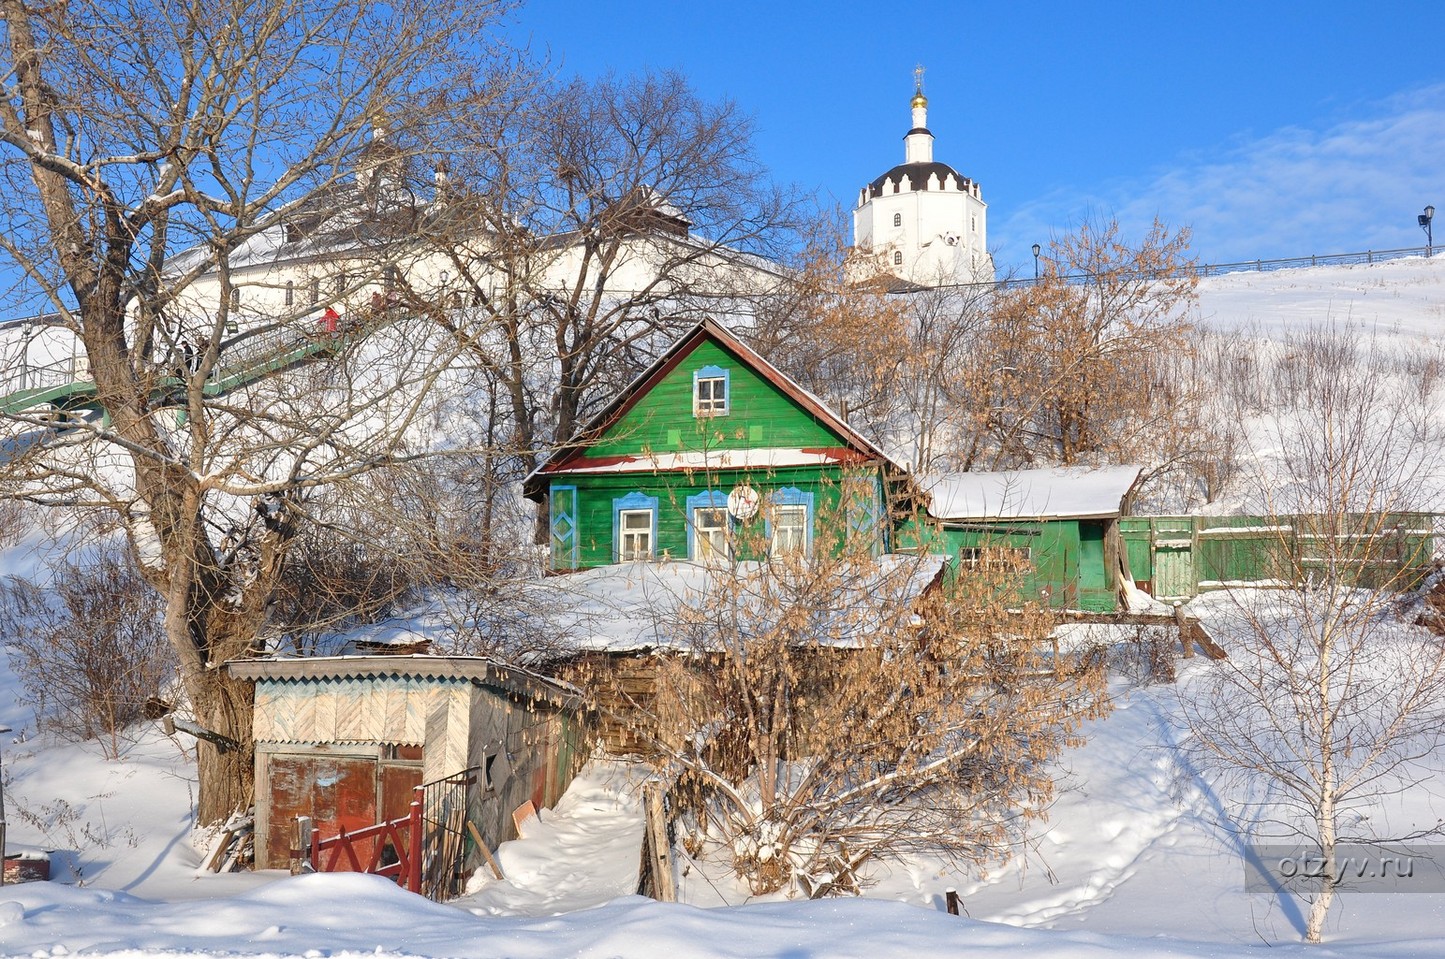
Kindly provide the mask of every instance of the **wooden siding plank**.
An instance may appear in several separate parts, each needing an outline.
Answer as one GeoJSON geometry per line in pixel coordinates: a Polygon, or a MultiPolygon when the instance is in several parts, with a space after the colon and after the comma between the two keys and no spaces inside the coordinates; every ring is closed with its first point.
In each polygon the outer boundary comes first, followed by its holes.
{"type": "Polygon", "coordinates": [[[314,699],[314,712],[311,734],[307,737],[308,741],[327,742],[335,742],[337,727],[337,705],[338,691],[334,682],[317,684],[314,699]]]}
{"type": "Polygon", "coordinates": [[[742,449],[766,446],[792,448],[851,445],[848,440],[823,426],[815,417],[715,342],[702,343],[643,397],[588,450],[588,456],[634,455],[646,451],[673,451],[679,448],[669,443],[671,430],[680,435],[682,449],[742,449]],[[693,374],[705,366],[722,366],[730,371],[729,412],[726,416],[698,417],[693,414],[693,374]]]}

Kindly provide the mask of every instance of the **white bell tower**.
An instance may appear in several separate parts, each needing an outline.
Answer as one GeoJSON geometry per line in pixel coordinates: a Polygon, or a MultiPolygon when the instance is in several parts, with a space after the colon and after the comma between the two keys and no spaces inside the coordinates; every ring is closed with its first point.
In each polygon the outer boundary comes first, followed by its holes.
{"type": "Polygon", "coordinates": [[[905,160],[862,188],[854,215],[854,248],[867,259],[857,270],[880,269],[906,284],[924,287],[990,281],[995,277],[986,242],[986,204],[982,201],[979,185],[933,157],[933,135],[927,127],[928,101],[923,89],[923,67],[915,69],[915,92],[911,101],[912,125],[905,137],[905,160]]]}

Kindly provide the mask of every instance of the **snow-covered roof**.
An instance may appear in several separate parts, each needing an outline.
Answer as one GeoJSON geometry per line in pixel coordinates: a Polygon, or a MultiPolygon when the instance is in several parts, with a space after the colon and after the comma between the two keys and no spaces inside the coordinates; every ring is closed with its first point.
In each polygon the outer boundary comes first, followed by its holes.
{"type": "Polygon", "coordinates": [[[1091,518],[1115,516],[1120,513],[1122,500],[1138,480],[1143,468],[1138,466],[1120,466],[1095,469],[1071,467],[1016,471],[946,474],[923,477],[919,484],[930,497],[928,512],[934,518],[946,521],[1001,519],[1091,518]]]}
{"type": "MultiPolygon", "coordinates": [[[[701,609],[721,588],[736,589],[742,604],[768,590],[767,577],[778,574],[763,563],[738,563],[736,571],[692,562],[631,562],[549,578],[535,593],[538,615],[545,616],[554,627],[562,644],[576,651],[628,652],[654,648],[692,648],[679,626],[681,608],[701,609]],[[737,576],[736,584],[719,578],[737,576]]],[[[947,556],[886,554],[854,576],[841,575],[831,608],[845,615],[869,604],[906,602],[921,595],[950,562],[947,556]]],[[[847,647],[846,630],[842,630],[835,644],[847,647]]],[[[763,611],[755,619],[765,621],[769,615],[763,611]]]]}

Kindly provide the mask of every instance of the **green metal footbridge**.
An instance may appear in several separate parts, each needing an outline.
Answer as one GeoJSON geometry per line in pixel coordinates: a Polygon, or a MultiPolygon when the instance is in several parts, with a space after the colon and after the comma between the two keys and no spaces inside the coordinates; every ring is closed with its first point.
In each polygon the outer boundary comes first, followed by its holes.
{"type": "MultiPolygon", "coordinates": [[[[205,397],[219,396],[270,376],[332,355],[402,317],[393,311],[380,311],[348,324],[343,321],[336,329],[310,327],[296,323],[272,324],[235,335],[222,341],[218,361],[202,387],[205,397]]],[[[68,359],[42,366],[23,366],[5,373],[0,380],[0,416],[15,416],[50,409],[62,415],[104,415],[93,380],[75,376],[73,360],[68,359]]],[[[186,385],[180,374],[158,378],[153,393],[160,406],[180,405],[171,398],[180,396],[186,385]]]]}

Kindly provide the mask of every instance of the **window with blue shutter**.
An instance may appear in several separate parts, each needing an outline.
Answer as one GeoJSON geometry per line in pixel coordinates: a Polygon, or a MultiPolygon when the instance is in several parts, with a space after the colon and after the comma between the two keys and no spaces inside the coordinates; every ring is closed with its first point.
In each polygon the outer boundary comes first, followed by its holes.
{"type": "Polygon", "coordinates": [[[695,371],[693,378],[693,412],[696,417],[726,416],[730,410],[730,370],[716,366],[708,366],[695,371]]]}
{"type": "Polygon", "coordinates": [[[810,555],[812,547],[813,531],[814,494],[790,487],[774,491],[768,498],[768,508],[765,518],[769,558],[787,555],[810,555]]]}
{"type": "Polygon", "coordinates": [[[715,561],[726,560],[731,554],[731,541],[729,515],[727,508],[727,495],[719,491],[709,490],[686,498],[685,502],[689,559],[696,561],[715,561]]]}
{"type": "Polygon", "coordinates": [[[635,491],[613,500],[613,553],[615,562],[623,562],[652,559],[656,552],[658,498],[635,491]]]}

